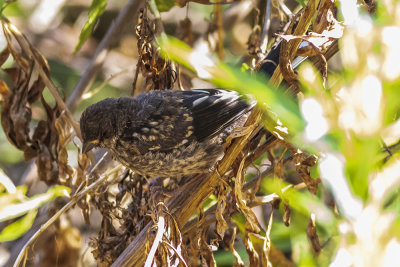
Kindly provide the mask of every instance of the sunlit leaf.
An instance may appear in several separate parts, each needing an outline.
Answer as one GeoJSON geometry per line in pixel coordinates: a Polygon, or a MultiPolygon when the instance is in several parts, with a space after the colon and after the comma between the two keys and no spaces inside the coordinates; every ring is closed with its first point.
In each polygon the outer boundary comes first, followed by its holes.
{"type": "Polygon", "coordinates": [[[3,229],[0,233],[0,242],[5,242],[14,240],[20,237],[26,233],[31,227],[37,214],[37,210],[36,209],[28,212],[25,216],[9,225],[3,229]]]}
{"type": "Polygon", "coordinates": [[[78,43],[75,48],[74,53],[75,53],[80,50],[81,47],[84,43],[89,37],[92,32],[95,25],[95,24],[99,18],[104,12],[107,4],[107,0],[93,0],[88,13],[88,20],[83,27],[80,34],[78,43]]]}

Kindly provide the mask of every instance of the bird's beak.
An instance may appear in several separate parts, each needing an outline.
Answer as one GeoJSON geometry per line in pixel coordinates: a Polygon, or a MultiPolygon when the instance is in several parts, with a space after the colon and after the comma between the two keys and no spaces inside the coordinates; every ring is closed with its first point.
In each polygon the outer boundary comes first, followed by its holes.
{"type": "Polygon", "coordinates": [[[96,140],[92,140],[94,141],[84,142],[83,144],[82,153],[86,153],[93,149],[98,143],[100,141],[96,140]]]}

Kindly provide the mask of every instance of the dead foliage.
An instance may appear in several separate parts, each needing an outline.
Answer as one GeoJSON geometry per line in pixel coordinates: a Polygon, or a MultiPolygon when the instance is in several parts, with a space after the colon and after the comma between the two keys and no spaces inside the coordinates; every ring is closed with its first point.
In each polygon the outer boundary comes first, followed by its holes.
{"type": "MultiPolygon", "coordinates": [[[[320,183],[319,179],[310,178],[310,168],[316,164],[317,158],[294,148],[260,126],[261,114],[256,107],[249,116],[245,126],[233,132],[225,147],[225,154],[212,173],[185,178],[181,183],[174,181],[167,183],[161,179],[149,180],[127,170],[115,184],[104,183],[75,202],[81,209],[86,222],[90,223],[89,218],[92,208],[99,210],[102,216],[101,227],[97,236],[93,238],[90,245],[98,266],[140,266],[144,264],[165,266],[216,266],[214,251],[221,248],[231,252],[235,259],[235,266],[244,266],[244,262],[235,247],[240,239],[249,257],[250,266],[294,266],[293,262],[271,243],[270,233],[281,202],[284,212],[280,219],[290,228],[291,210],[289,203],[282,201],[286,188],[280,192],[267,196],[259,196],[262,179],[272,175],[277,179],[288,181],[287,170],[294,166],[295,177],[293,184],[303,183],[308,190],[315,195],[320,183]],[[262,206],[267,220],[265,230],[254,210],[255,206],[262,206]],[[213,194],[216,202],[206,209],[202,204],[213,194]],[[245,180],[251,168],[256,174],[252,180],[245,180]],[[267,161],[269,165],[265,171],[260,171],[260,166],[267,161]],[[245,221],[241,230],[236,215],[245,221]],[[263,163],[254,163],[265,154],[263,163]]],[[[9,141],[23,152],[26,160],[35,158],[38,169],[38,177],[49,185],[60,184],[69,186],[78,194],[84,187],[88,188],[101,174],[93,164],[90,172],[90,161],[87,156],[78,152],[78,165],[75,169],[68,164],[67,147],[79,133],[66,107],[59,101],[52,105],[43,97],[43,88],[51,86],[38,69],[43,70],[49,80],[49,66],[43,56],[23,37],[17,34],[10,23],[3,21],[2,26],[8,42],[7,48],[0,55],[0,66],[11,56],[15,62],[14,67],[2,69],[9,75],[9,81],[0,81],[2,127],[9,141]],[[32,106],[39,102],[44,110],[45,117],[35,121],[32,117],[32,106]],[[21,37],[27,42],[22,46],[21,37]]],[[[277,87],[284,78],[294,92],[299,92],[297,75],[290,64],[296,55],[311,57],[315,56],[323,61],[319,68],[326,78],[327,66],[325,54],[340,36],[341,26],[335,18],[334,1],[323,1],[318,5],[319,1],[311,1],[288,21],[286,16],[279,14],[289,24],[285,33],[278,35],[282,42],[279,64],[270,82],[277,87]],[[307,45],[299,49],[299,43],[306,41],[307,45]]],[[[132,95],[138,91],[173,88],[178,76],[173,64],[159,55],[155,37],[160,31],[160,21],[154,21],[148,15],[147,7],[139,10],[139,18],[136,28],[138,60],[133,81],[132,95]],[[137,85],[138,75],[145,77],[145,85],[141,87],[137,85]]],[[[261,27],[255,25],[247,43],[250,56],[261,61],[261,27]]],[[[305,231],[316,253],[322,251],[314,220],[312,216],[305,231]]],[[[187,18],[180,23],[179,35],[190,45],[194,44],[191,20],[187,18]]],[[[210,21],[209,34],[219,31],[221,27],[210,21]]],[[[177,3],[183,7],[188,1],[177,3]]],[[[210,2],[199,1],[205,5],[210,2]]]]}
{"type": "Polygon", "coordinates": [[[155,34],[157,31],[157,22],[150,19],[147,14],[147,8],[142,8],[139,12],[138,19],[138,23],[136,27],[137,45],[139,57],[138,58],[138,62],[136,66],[136,71],[132,89],[132,95],[135,95],[137,79],[140,72],[146,81],[145,91],[158,89],[160,90],[173,88],[173,85],[176,79],[176,75],[171,62],[170,62],[158,54],[157,48],[154,44],[155,34]]]}
{"type": "Polygon", "coordinates": [[[40,68],[49,76],[49,67],[45,58],[28,42],[23,47],[20,39],[22,38],[10,23],[2,21],[2,28],[8,44],[6,48],[1,54],[1,66],[10,55],[15,61],[14,66],[3,69],[8,75],[10,79],[9,84],[2,80],[2,103],[1,107],[2,125],[4,131],[9,141],[17,148],[24,152],[24,156],[25,160],[30,160],[36,157],[36,164],[38,168],[38,177],[49,185],[60,184],[72,187],[72,179],[74,171],[68,164],[68,160],[66,148],[66,144],[70,142],[73,132],[69,124],[61,114],[60,108],[56,104],[52,107],[43,97],[43,91],[45,87],[45,82],[37,69],[40,68]],[[37,121],[37,126],[32,128],[32,105],[39,100],[43,107],[46,115],[45,119],[41,119],[37,121]]]}

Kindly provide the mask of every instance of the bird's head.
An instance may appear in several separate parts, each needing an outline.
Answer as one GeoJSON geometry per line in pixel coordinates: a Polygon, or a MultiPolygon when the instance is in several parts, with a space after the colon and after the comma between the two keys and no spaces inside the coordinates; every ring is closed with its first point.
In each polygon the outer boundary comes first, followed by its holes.
{"type": "Polygon", "coordinates": [[[117,109],[117,99],[108,98],[90,106],[85,110],[81,116],[80,121],[80,127],[83,141],[83,145],[82,152],[85,153],[96,147],[105,147],[105,143],[109,140],[111,140],[115,134],[115,129],[116,121],[117,117],[115,113],[117,109]]]}

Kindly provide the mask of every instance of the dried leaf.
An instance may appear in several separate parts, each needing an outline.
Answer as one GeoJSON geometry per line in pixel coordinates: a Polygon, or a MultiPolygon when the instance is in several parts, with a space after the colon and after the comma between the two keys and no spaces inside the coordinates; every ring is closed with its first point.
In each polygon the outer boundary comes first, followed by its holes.
{"type": "Polygon", "coordinates": [[[10,51],[8,47],[8,45],[0,54],[0,66],[2,66],[9,57],[10,53],[10,51]]]}
{"type": "Polygon", "coordinates": [[[249,234],[250,233],[246,231],[243,240],[244,246],[245,244],[246,251],[249,257],[250,266],[260,266],[259,263],[259,256],[257,252],[254,248],[254,245],[250,239],[249,234]]]}
{"type": "MultiPolygon", "coordinates": [[[[16,66],[4,70],[10,77],[13,82],[13,85],[2,86],[2,95],[4,100],[2,104],[2,126],[7,137],[13,145],[24,152],[24,157],[26,161],[36,157],[39,178],[50,185],[55,184],[67,184],[59,180],[59,168],[57,163],[58,151],[57,152],[58,135],[54,123],[59,114],[57,105],[52,108],[45,101],[42,94],[45,84],[42,78],[38,73],[37,68],[39,68],[49,75],[49,67],[46,60],[25,38],[12,24],[2,21],[3,31],[9,46],[7,50],[15,60],[16,66]],[[46,119],[39,121],[31,137],[30,134],[31,130],[29,127],[32,117],[31,105],[39,99],[39,97],[46,112],[46,119]]],[[[62,173],[69,173],[70,177],[72,172],[71,168],[60,164],[62,173]]],[[[65,154],[60,149],[61,161],[63,163],[67,161],[65,154]]],[[[3,51],[0,56],[1,62],[7,57],[7,52],[3,51]]],[[[65,150],[67,141],[61,144],[65,150]]]]}
{"type": "Polygon", "coordinates": [[[294,155],[294,159],[296,164],[296,171],[299,173],[302,180],[306,185],[309,191],[314,195],[315,195],[318,189],[319,184],[321,183],[320,179],[313,179],[310,175],[310,167],[314,166],[316,163],[317,159],[314,155],[309,156],[305,153],[301,152],[303,151],[298,150],[294,155]]]}
{"type": "Polygon", "coordinates": [[[228,225],[225,219],[225,218],[224,214],[227,203],[226,202],[226,196],[228,192],[228,187],[226,186],[222,183],[220,183],[220,185],[218,189],[217,190],[218,194],[217,195],[218,200],[216,212],[215,211],[216,219],[216,231],[220,238],[223,239],[225,231],[228,229],[228,225]]]}
{"type": "Polygon", "coordinates": [[[187,17],[180,21],[179,22],[179,26],[176,33],[176,37],[186,43],[190,46],[193,46],[194,42],[194,36],[192,28],[192,23],[189,17],[187,17]]]}
{"type": "Polygon", "coordinates": [[[247,42],[248,48],[247,48],[249,56],[257,57],[259,53],[261,53],[262,52],[260,47],[261,47],[262,42],[261,37],[261,29],[259,25],[256,25],[252,30],[247,42]]]}
{"type": "Polygon", "coordinates": [[[40,179],[49,185],[56,184],[58,180],[58,169],[57,165],[52,156],[52,154],[49,150],[49,148],[43,145],[39,146],[38,154],[36,159],[36,163],[38,171],[38,175],[40,179]]]}
{"type": "Polygon", "coordinates": [[[253,233],[258,233],[260,232],[260,228],[258,226],[258,221],[256,216],[250,207],[247,206],[247,199],[245,199],[242,190],[244,179],[244,169],[245,158],[243,158],[238,169],[236,177],[234,190],[235,198],[236,202],[244,216],[246,217],[246,229],[253,233]]]}
{"type": "Polygon", "coordinates": [[[77,178],[77,180],[75,184],[78,186],[85,180],[89,170],[90,165],[90,161],[86,153],[80,153],[78,159],[77,178]]]}
{"type": "Polygon", "coordinates": [[[207,237],[207,229],[203,229],[200,246],[201,246],[201,265],[205,267],[211,266],[215,267],[217,266],[214,257],[211,247],[206,243],[207,237]]]}
{"type": "Polygon", "coordinates": [[[41,95],[45,86],[45,85],[42,79],[37,79],[32,85],[29,89],[28,94],[28,103],[31,104],[37,101],[41,95]]]}
{"type": "Polygon", "coordinates": [[[307,236],[315,252],[318,253],[320,252],[322,248],[320,244],[319,238],[316,230],[315,217],[316,216],[312,214],[307,225],[307,231],[306,229],[307,236]]]}
{"type": "Polygon", "coordinates": [[[7,41],[7,46],[8,44],[9,51],[20,69],[26,73],[29,73],[30,66],[29,61],[25,59],[23,55],[17,47],[15,47],[15,42],[13,42],[13,33],[12,29],[15,27],[13,25],[4,21],[1,21],[4,35],[7,41]]]}
{"type": "Polygon", "coordinates": [[[11,92],[9,88],[6,83],[2,80],[0,80],[0,94],[1,98],[0,101],[4,101],[5,98],[8,97],[11,92]]]}
{"type": "Polygon", "coordinates": [[[285,202],[286,203],[283,203],[284,212],[283,217],[283,221],[286,226],[289,226],[290,225],[291,215],[291,210],[289,205],[285,202]]]}
{"type": "Polygon", "coordinates": [[[245,266],[244,263],[239,254],[235,249],[234,247],[236,236],[236,234],[237,228],[235,227],[232,228],[232,233],[231,238],[229,242],[229,249],[235,258],[235,262],[233,266],[236,267],[243,267],[245,266]]]}
{"type": "Polygon", "coordinates": [[[72,126],[68,123],[68,119],[66,117],[64,113],[56,119],[54,124],[58,134],[57,153],[57,161],[59,169],[59,179],[65,179],[67,184],[71,186],[72,181],[75,171],[72,167],[68,165],[68,154],[66,148],[67,144],[71,141],[74,132],[72,126]]]}
{"type": "Polygon", "coordinates": [[[11,90],[11,94],[6,95],[4,101],[2,105],[1,122],[5,133],[10,142],[14,145],[19,149],[24,150],[31,146],[30,142],[29,133],[29,123],[31,119],[31,112],[30,108],[26,107],[26,98],[25,89],[29,81],[17,81],[16,87],[11,90]]]}
{"type": "Polygon", "coordinates": [[[330,30],[334,27],[340,23],[335,19],[332,9],[336,9],[335,1],[333,0],[322,0],[319,5],[317,15],[314,22],[312,26],[313,27],[313,31],[317,33],[321,33],[326,30],[330,30]]]}
{"type": "MultiPolygon", "coordinates": [[[[342,37],[343,33],[343,27],[335,18],[331,9],[336,8],[333,0],[324,0],[319,6],[317,16],[313,25],[315,32],[310,32],[306,35],[302,36],[297,36],[288,34],[279,36],[286,41],[284,44],[286,49],[286,43],[292,40],[302,40],[307,41],[308,44],[303,45],[298,48],[296,52],[296,56],[311,57],[316,56],[320,57],[323,66],[321,68],[324,81],[324,85],[327,77],[327,62],[323,54],[334,44],[336,40],[342,37]]],[[[280,64],[284,78],[288,81],[290,85],[296,87],[296,91],[298,91],[297,84],[297,76],[291,68],[290,61],[286,58],[281,58],[286,62],[280,64]]]]}
{"type": "Polygon", "coordinates": [[[137,65],[137,68],[133,84],[132,94],[134,94],[136,87],[136,83],[139,72],[140,71],[142,75],[146,80],[145,90],[173,88],[176,78],[176,74],[172,64],[159,54],[157,47],[153,45],[156,31],[155,22],[151,20],[147,17],[147,7],[141,10],[138,19],[138,23],[136,27],[136,35],[138,39],[137,45],[139,57],[137,65]]]}

